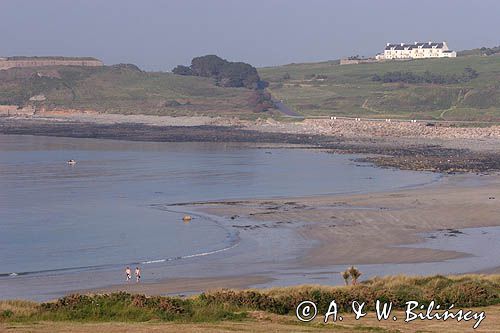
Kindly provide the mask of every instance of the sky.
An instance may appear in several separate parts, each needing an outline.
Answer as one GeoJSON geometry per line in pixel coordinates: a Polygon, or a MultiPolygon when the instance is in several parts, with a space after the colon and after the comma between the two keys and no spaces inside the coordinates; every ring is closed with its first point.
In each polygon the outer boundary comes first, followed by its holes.
{"type": "Polygon", "coordinates": [[[325,61],[353,55],[371,56],[381,51],[387,42],[444,41],[454,50],[500,45],[500,0],[358,0],[354,1],[318,0],[76,0],[0,0],[0,56],[29,55],[95,56],[107,64],[133,63],[146,70],[168,71],[178,64],[189,64],[192,57],[208,54],[215,54],[232,61],[244,61],[258,67],[301,62],[325,61]]]}

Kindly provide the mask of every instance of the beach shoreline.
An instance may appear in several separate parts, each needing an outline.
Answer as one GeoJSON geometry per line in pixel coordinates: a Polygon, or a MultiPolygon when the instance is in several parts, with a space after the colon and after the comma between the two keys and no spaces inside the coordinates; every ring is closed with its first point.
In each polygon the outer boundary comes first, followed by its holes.
{"type": "Polygon", "coordinates": [[[423,249],[404,249],[396,246],[422,243],[423,239],[419,234],[435,231],[452,231],[457,229],[500,226],[495,217],[500,210],[499,199],[500,175],[477,176],[465,174],[444,177],[440,180],[410,188],[375,193],[319,195],[302,197],[253,199],[247,200],[196,203],[197,209],[205,213],[227,218],[233,216],[244,219],[249,218],[255,223],[287,223],[293,221],[306,221],[310,223],[298,232],[303,237],[317,241],[321,244],[306,255],[307,260],[300,263],[312,266],[323,264],[335,265],[346,264],[414,263],[454,259],[463,257],[467,254],[450,251],[439,251],[423,249]],[[336,253],[332,256],[324,257],[324,253],[336,253]],[[368,252],[363,252],[363,247],[367,248],[368,252]],[[338,245],[331,244],[338,241],[338,245]]]}
{"type": "MultiPolygon", "coordinates": [[[[339,272],[350,265],[361,267],[364,279],[380,276],[380,271],[390,275],[405,274],[410,275],[484,273],[496,273],[499,265],[490,258],[483,258],[465,251],[426,247],[425,242],[436,236],[424,236],[434,232],[451,241],[456,241],[457,249],[460,249],[469,230],[480,228],[499,228],[500,224],[496,218],[500,209],[500,174],[486,176],[468,175],[452,175],[433,183],[412,188],[377,193],[324,195],[301,197],[196,202],[181,204],[193,211],[232,221],[241,231],[293,229],[294,234],[304,241],[301,255],[280,262],[281,269],[297,275],[310,274],[309,280],[301,283],[338,285],[342,283],[339,272]],[[474,265],[467,267],[472,260],[483,268],[477,271],[474,265]],[[470,199],[464,206],[464,198],[470,199]]],[[[263,264],[259,269],[244,275],[216,275],[195,278],[187,276],[181,276],[135,285],[120,284],[84,291],[92,293],[106,293],[119,291],[136,292],[152,295],[172,295],[197,293],[220,288],[266,288],[276,286],[294,285],[294,279],[287,279],[277,270],[273,272],[263,264]]]]}
{"type": "Polygon", "coordinates": [[[8,134],[81,138],[89,138],[157,142],[224,142],[285,145],[299,145],[313,149],[324,149],[335,153],[362,154],[366,156],[363,160],[380,166],[409,170],[447,173],[464,172],[491,172],[500,170],[500,126],[466,128],[447,126],[428,126],[424,124],[367,122],[358,122],[349,120],[331,121],[324,119],[308,119],[301,122],[286,122],[269,119],[252,121],[229,118],[188,117],[129,116],[99,115],[88,117],[81,115],[72,115],[65,117],[0,117],[0,134],[8,134]]]}
{"type": "MultiPolygon", "coordinates": [[[[350,265],[360,265],[366,278],[382,274],[413,273],[412,269],[420,267],[426,273],[440,272],[438,268],[441,264],[465,259],[472,256],[470,252],[447,249],[412,247],[425,241],[424,233],[439,231],[460,239],[463,228],[497,227],[500,223],[494,219],[499,214],[500,162],[496,136],[489,139],[482,136],[469,139],[461,137],[456,140],[430,137],[417,138],[376,136],[372,138],[335,136],[317,131],[277,130],[271,122],[272,131],[262,123],[258,129],[245,125],[198,124],[156,125],[133,123],[94,123],[69,120],[59,121],[52,119],[4,119],[0,120],[0,133],[48,136],[160,142],[234,142],[269,147],[318,149],[333,153],[363,154],[360,163],[367,162],[383,167],[420,171],[431,171],[444,176],[439,182],[391,191],[360,194],[317,195],[306,197],[295,197],[208,201],[187,204],[185,208],[221,219],[229,226],[245,236],[245,245],[231,253],[234,258],[221,254],[214,255],[215,264],[209,264],[197,259],[176,267],[177,271],[168,279],[153,278],[136,289],[153,294],[189,293],[222,287],[243,288],[315,283],[339,284],[343,282],[338,273],[350,265]],[[197,264],[204,273],[196,277],[188,275],[197,264]],[[257,253],[242,253],[252,247],[259,248],[259,261],[254,263],[257,253]],[[228,268],[241,263],[238,273],[227,274],[228,268]],[[266,243],[274,240],[270,235],[275,235],[280,241],[278,248],[266,243]]],[[[488,271],[500,265],[483,263],[478,269],[450,265],[450,273],[462,273],[476,271],[488,271]]],[[[66,293],[79,291],[76,276],[53,278],[66,287],[66,293]]],[[[114,286],[91,288],[87,292],[109,292],[131,287],[119,284],[114,286]]],[[[76,274],[83,279],[93,279],[95,274],[90,271],[76,274]]],[[[151,271],[159,272],[161,268],[151,267],[151,271]]],[[[105,273],[119,275],[119,270],[105,273]]]]}

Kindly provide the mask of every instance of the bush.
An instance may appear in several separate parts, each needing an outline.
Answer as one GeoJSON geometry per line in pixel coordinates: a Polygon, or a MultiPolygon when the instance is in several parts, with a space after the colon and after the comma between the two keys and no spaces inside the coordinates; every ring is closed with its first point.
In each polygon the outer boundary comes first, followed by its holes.
{"type": "Polygon", "coordinates": [[[334,287],[328,286],[301,286],[263,290],[218,290],[185,299],[176,297],[133,295],[124,292],[100,295],[69,295],[54,302],[41,304],[4,302],[0,312],[0,319],[4,321],[37,320],[118,321],[142,321],[157,320],[170,321],[177,320],[198,322],[203,321],[238,320],[247,317],[247,311],[258,310],[282,315],[293,313],[299,303],[305,300],[313,301],[317,305],[319,313],[325,313],[331,301],[335,299],[340,311],[351,311],[352,301],[365,302],[367,310],[374,311],[376,300],[383,302],[392,302],[395,309],[405,309],[405,303],[411,300],[428,305],[433,299],[437,304],[448,307],[453,303],[456,308],[486,306],[500,303],[500,277],[474,275],[455,277],[447,277],[438,275],[430,277],[418,277],[396,276],[372,279],[353,286],[334,287]]]}
{"type": "Polygon", "coordinates": [[[427,71],[422,74],[419,74],[411,72],[402,72],[400,71],[388,72],[382,75],[374,74],[372,77],[372,81],[379,81],[385,83],[399,82],[416,84],[420,83],[439,84],[449,84],[464,83],[469,81],[478,77],[480,75],[473,69],[467,66],[462,74],[453,74],[449,75],[434,73],[427,71]]]}
{"type": "Polygon", "coordinates": [[[11,310],[7,309],[8,310],[3,310],[0,314],[0,318],[11,318],[14,314],[15,313],[11,310]]]}
{"type": "Polygon", "coordinates": [[[248,101],[251,107],[253,107],[255,112],[263,112],[268,111],[273,108],[275,107],[274,103],[270,94],[267,92],[261,90],[257,90],[249,97],[248,101]]]}

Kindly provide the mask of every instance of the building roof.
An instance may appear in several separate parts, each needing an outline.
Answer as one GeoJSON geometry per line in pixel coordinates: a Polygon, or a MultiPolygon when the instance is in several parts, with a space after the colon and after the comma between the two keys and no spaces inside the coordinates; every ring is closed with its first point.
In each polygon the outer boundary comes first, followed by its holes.
{"type": "Polygon", "coordinates": [[[435,48],[443,48],[445,43],[441,42],[415,42],[414,44],[410,44],[402,43],[399,44],[389,43],[386,45],[385,50],[404,50],[406,49],[411,50],[415,48],[422,48],[426,49],[435,48]]]}
{"type": "Polygon", "coordinates": [[[393,50],[391,49],[398,50],[411,50],[416,46],[412,44],[390,44],[386,46],[385,50],[393,50]]]}
{"type": "Polygon", "coordinates": [[[430,43],[426,43],[421,47],[426,49],[435,48],[443,48],[443,45],[445,44],[441,43],[429,42],[430,43]]]}

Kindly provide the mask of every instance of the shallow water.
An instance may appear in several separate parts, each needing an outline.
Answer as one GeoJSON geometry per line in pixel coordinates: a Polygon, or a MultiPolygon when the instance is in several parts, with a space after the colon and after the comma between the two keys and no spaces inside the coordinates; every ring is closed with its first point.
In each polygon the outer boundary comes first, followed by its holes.
{"type": "MultiPolygon", "coordinates": [[[[220,251],[239,245],[238,232],[227,225],[204,216],[197,217],[187,224],[182,222],[183,212],[175,212],[158,209],[158,204],[224,199],[381,191],[427,183],[438,177],[434,174],[376,168],[368,165],[360,166],[351,160],[356,156],[329,154],[315,150],[299,149],[258,149],[249,145],[216,143],[149,143],[103,140],[0,135],[0,298],[16,296],[9,289],[9,279],[16,275],[53,276],[81,271],[102,271],[119,269],[128,264],[173,262],[198,256],[222,255],[220,251]],[[77,165],[69,166],[64,162],[69,159],[76,159],[77,165]]],[[[80,288],[95,287],[95,283],[80,282],[80,288]]],[[[99,284],[106,285],[117,281],[104,278],[99,284]]],[[[34,288],[32,297],[37,298],[38,291],[34,288]]]]}
{"type": "MultiPolygon", "coordinates": [[[[424,241],[420,243],[400,246],[411,248],[426,248],[430,249],[462,252],[465,257],[441,261],[416,263],[400,263],[370,264],[356,265],[363,274],[363,280],[378,276],[395,275],[402,274],[415,276],[440,274],[445,275],[481,272],[490,269],[500,267],[500,227],[480,227],[478,228],[467,228],[450,231],[446,230],[422,234],[424,241]]],[[[274,276],[279,276],[279,278],[264,285],[258,285],[254,287],[262,287],[285,286],[301,284],[319,284],[342,285],[344,281],[339,273],[345,270],[346,265],[333,265],[325,268],[309,269],[306,275],[303,269],[288,269],[273,272],[274,276]]]]}

